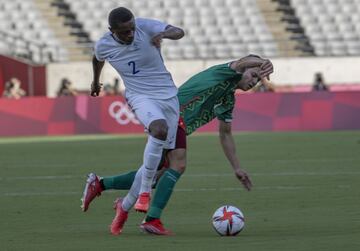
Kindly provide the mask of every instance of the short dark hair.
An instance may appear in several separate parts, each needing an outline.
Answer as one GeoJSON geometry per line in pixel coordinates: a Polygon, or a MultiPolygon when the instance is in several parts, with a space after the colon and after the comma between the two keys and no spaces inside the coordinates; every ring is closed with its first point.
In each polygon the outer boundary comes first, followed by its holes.
{"type": "Polygon", "coordinates": [[[116,28],[119,22],[120,23],[124,23],[130,21],[133,17],[134,16],[130,10],[124,7],[119,7],[114,9],[113,9],[110,13],[108,17],[108,21],[110,28],[116,28]]]}

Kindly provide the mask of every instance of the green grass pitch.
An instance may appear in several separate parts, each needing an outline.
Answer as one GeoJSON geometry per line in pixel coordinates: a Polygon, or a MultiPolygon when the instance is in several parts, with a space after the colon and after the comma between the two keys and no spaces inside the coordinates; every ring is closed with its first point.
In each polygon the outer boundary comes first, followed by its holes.
{"type": "Polygon", "coordinates": [[[234,176],[220,146],[217,135],[195,135],[188,138],[188,164],[187,171],[179,182],[163,216],[164,225],[177,234],[171,237],[148,236],[140,232],[138,226],[144,216],[132,211],[122,235],[115,237],[109,234],[108,227],[114,215],[111,202],[118,196],[123,196],[126,191],[108,191],[94,201],[87,213],[80,212],[80,202],[86,174],[92,171],[104,176],[116,174],[135,169],[140,165],[145,141],[145,137],[94,136],[0,139],[0,250],[107,250],[247,250],[301,251],[308,250],[360,250],[360,131],[342,132],[272,133],[244,133],[236,134],[237,151],[246,170],[250,173],[254,186],[252,192],[246,192],[234,176]],[[232,204],[242,209],[246,219],[245,229],[237,237],[219,237],[211,227],[211,217],[216,208],[225,204],[232,204]]]}

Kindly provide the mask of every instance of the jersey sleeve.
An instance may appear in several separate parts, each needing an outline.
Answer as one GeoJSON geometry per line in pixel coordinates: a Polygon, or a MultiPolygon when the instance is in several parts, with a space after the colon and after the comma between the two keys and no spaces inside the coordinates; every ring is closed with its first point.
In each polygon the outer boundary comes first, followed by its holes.
{"type": "Polygon", "coordinates": [[[168,25],[168,24],[158,20],[141,18],[137,18],[137,25],[145,32],[151,36],[153,36],[158,33],[164,31],[168,25]]]}
{"type": "Polygon", "coordinates": [[[94,48],[94,52],[95,56],[98,61],[105,61],[106,58],[105,55],[104,45],[100,42],[102,41],[100,40],[95,44],[94,48]]]}

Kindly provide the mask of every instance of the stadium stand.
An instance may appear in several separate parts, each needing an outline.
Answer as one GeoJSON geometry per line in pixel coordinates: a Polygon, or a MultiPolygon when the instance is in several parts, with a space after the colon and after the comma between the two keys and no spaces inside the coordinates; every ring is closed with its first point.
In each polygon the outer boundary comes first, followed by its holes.
{"type": "Polygon", "coordinates": [[[166,58],[173,59],[179,59],[228,58],[235,57],[252,52],[268,56],[277,56],[278,52],[276,44],[267,26],[255,1],[251,0],[187,0],[177,1],[173,0],[131,1],[114,1],[110,0],[96,1],[79,0],[77,1],[66,0],[72,10],[77,16],[78,20],[84,24],[84,29],[89,32],[90,38],[94,41],[98,39],[107,29],[107,17],[109,10],[121,5],[126,6],[134,11],[135,15],[142,17],[146,17],[164,20],[170,23],[184,28],[189,35],[185,38],[179,41],[172,42],[164,47],[164,54],[166,58]]]}
{"type": "Polygon", "coordinates": [[[132,10],[136,16],[159,19],[184,28],[188,35],[184,39],[177,41],[166,41],[167,45],[163,47],[164,57],[170,59],[207,59],[230,58],[238,57],[250,53],[255,53],[267,57],[308,56],[335,56],[360,55],[360,8],[358,0],[201,0],[136,0],[104,0],[100,1],[88,0],[12,0],[0,0],[0,52],[30,59],[34,62],[43,63],[54,61],[87,61],[91,55],[93,43],[108,29],[107,16],[110,10],[119,6],[125,6],[132,10]]]}
{"type": "Polygon", "coordinates": [[[52,31],[47,24],[38,11],[33,1],[11,0],[13,1],[4,0],[0,0],[0,51],[5,54],[10,54],[29,59],[34,62],[45,62],[61,60],[66,60],[66,51],[62,50],[59,42],[52,31]]]}
{"type": "Polygon", "coordinates": [[[267,9],[262,8],[262,12],[265,17],[267,17],[267,23],[272,29],[272,33],[276,36],[276,40],[280,49],[285,52],[281,56],[314,56],[314,48],[310,43],[309,39],[305,33],[303,28],[297,15],[289,0],[276,0],[270,1],[262,0],[258,0],[258,3],[264,3],[259,6],[266,6],[272,3],[273,7],[270,13],[267,9]]]}
{"type": "Polygon", "coordinates": [[[93,44],[89,37],[88,33],[84,31],[83,24],[78,21],[75,14],[70,10],[69,5],[62,0],[34,0],[38,8],[42,13],[43,17],[47,20],[48,25],[52,28],[56,36],[61,42],[61,43],[68,53],[68,57],[69,61],[88,61],[92,52],[92,46],[93,44]]]}
{"type": "Polygon", "coordinates": [[[360,1],[356,0],[319,0],[315,1],[307,0],[290,0],[295,10],[297,15],[300,19],[302,25],[311,42],[315,49],[315,54],[319,56],[345,56],[360,55],[360,45],[359,41],[360,35],[360,27],[359,23],[360,19],[360,1]]]}

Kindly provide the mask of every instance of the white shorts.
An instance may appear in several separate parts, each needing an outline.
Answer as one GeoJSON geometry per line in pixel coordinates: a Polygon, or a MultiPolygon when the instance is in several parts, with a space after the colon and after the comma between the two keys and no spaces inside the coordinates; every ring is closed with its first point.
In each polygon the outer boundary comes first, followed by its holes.
{"type": "Polygon", "coordinates": [[[152,99],[146,96],[140,95],[128,97],[127,101],[129,105],[135,114],[137,118],[144,126],[146,131],[151,123],[156,120],[162,119],[166,120],[168,127],[168,131],[167,138],[166,142],[164,146],[165,149],[174,149],[175,147],[176,136],[178,124],[179,116],[179,102],[177,96],[169,99],[162,100],[158,100],[152,99]]]}

